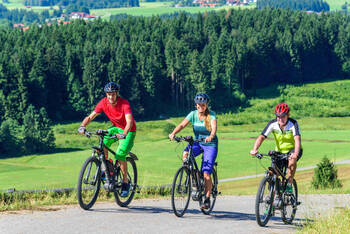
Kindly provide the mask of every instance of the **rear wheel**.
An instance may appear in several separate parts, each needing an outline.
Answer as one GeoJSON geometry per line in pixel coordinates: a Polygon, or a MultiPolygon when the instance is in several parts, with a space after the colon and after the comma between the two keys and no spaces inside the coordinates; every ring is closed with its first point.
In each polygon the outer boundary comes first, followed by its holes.
{"type": "Polygon", "coordinates": [[[261,181],[257,192],[256,199],[255,208],[256,218],[258,225],[263,226],[265,226],[269,220],[271,216],[272,211],[273,199],[273,194],[274,188],[273,183],[271,179],[271,177],[264,177],[261,181]]]}
{"type": "Polygon", "coordinates": [[[282,218],[283,222],[287,224],[291,224],[294,219],[296,213],[298,201],[298,193],[297,184],[295,180],[293,180],[293,184],[292,185],[293,189],[293,193],[288,195],[284,193],[282,196],[283,196],[282,211],[282,218]]]}
{"type": "MultiPolygon", "coordinates": [[[[210,194],[210,208],[208,209],[201,209],[201,210],[204,214],[209,215],[212,210],[213,210],[216,200],[216,198],[218,194],[217,185],[218,187],[218,181],[216,172],[214,168],[213,169],[211,176],[210,174],[212,183],[213,184],[211,193],[210,194]]],[[[204,192],[199,201],[200,208],[206,198],[206,194],[205,196],[204,192]]]]}
{"type": "Polygon", "coordinates": [[[186,167],[181,167],[176,173],[173,181],[171,194],[171,198],[172,206],[174,213],[177,217],[182,217],[186,211],[189,204],[191,191],[190,170],[186,167]]]}
{"type": "Polygon", "coordinates": [[[121,170],[119,169],[117,172],[116,185],[117,183],[117,189],[114,193],[115,199],[116,202],[119,206],[124,207],[128,206],[132,200],[135,194],[137,187],[137,168],[134,159],[128,157],[126,158],[127,164],[127,171],[128,171],[127,175],[129,183],[129,192],[128,196],[124,197],[120,196],[122,191],[121,186],[123,179],[123,175],[121,170]]]}
{"type": "Polygon", "coordinates": [[[90,209],[96,201],[100,188],[101,181],[100,168],[100,161],[96,157],[92,156],[85,161],[81,169],[78,181],[77,190],[77,196],[80,207],[86,210],[90,209]]]}

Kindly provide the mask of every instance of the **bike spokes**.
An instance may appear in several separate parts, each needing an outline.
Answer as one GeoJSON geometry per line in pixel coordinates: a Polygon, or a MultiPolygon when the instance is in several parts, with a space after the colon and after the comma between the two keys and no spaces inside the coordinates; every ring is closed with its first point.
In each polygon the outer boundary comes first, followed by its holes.
{"type": "Polygon", "coordinates": [[[284,193],[282,197],[283,197],[282,217],[283,222],[287,224],[291,224],[294,219],[296,213],[298,202],[298,191],[296,182],[294,179],[292,186],[293,192],[292,194],[288,194],[284,193]]]}
{"type": "Polygon", "coordinates": [[[127,178],[128,182],[127,187],[124,188],[122,184],[123,182],[123,174],[120,168],[117,172],[116,183],[116,190],[114,193],[115,199],[118,205],[122,207],[129,205],[133,198],[135,194],[137,187],[137,170],[135,161],[131,158],[128,157],[126,160],[127,164],[127,178]],[[126,191],[124,191],[124,195],[122,190],[126,190],[128,191],[124,197],[126,191]]]}
{"type": "Polygon", "coordinates": [[[273,205],[273,186],[270,180],[269,181],[269,177],[264,177],[259,186],[256,198],[255,210],[256,214],[257,222],[260,226],[265,226],[271,216],[272,210],[273,208],[272,203],[273,205]]]}
{"type": "Polygon", "coordinates": [[[81,170],[78,182],[77,189],[77,194],[79,203],[82,208],[87,210],[91,208],[95,202],[97,198],[99,192],[100,186],[100,171],[99,164],[98,160],[94,157],[89,157],[85,162],[81,170]]]}
{"type": "MultiPolygon", "coordinates": [[[[210,174],[212,185],[212,189],[210,195],[210,205],[209,209],[201,209],[201,210],[204,214],[209,215],[212,210],[213,210],[216,200],[216,198],[218,194],[218,188],[217,190],[218,182],[217,175],[215,169],[213,169],[211,176],[210,174]]],[[[199,203],[201,207],[205,200],[206,199],[206,195],[204,191],[204,183],[203,186],[203,193],[202,198],[201,198],[199,203]]]]}
{"type": "Polygon", "coordinates": [[[185,167],[181,167],[177,172],[175,175],[172,187],[172,198],[171,196],[173,210],[176,216],[181,217],[185,212],[188,206],[190,198],[191,188],[191,183],[189,170],[185,167]]]}

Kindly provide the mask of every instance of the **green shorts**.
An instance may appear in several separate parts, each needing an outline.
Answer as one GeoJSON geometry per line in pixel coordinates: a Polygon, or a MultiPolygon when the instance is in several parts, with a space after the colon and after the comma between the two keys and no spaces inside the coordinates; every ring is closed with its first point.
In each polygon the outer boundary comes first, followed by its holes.
{"type": "MultiPolygon", "coordinates": [[[[134,140],[136,135],[136,132],[128,132],[128,133],[125,138],[126,139],[110,139],[110,137],[104,137],[104,139],[103,143],[109,148],[111,147],[111,145],[117,141],[119,141],[119,143],[118,147],[116,151],[115,159],[118,160],[125,161],[126,159],[126,155],[128,155],[134,144],[134,140]]],[[[109,127],[108,132],[111,134],[121,134],[125,131],[122,129],[114,126],[110,128],[109,127]]]]}

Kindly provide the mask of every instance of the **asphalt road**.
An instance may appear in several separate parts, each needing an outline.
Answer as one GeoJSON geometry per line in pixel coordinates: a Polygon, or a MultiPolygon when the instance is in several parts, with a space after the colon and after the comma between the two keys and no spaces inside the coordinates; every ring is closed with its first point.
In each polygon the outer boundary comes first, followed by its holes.
{"type": "Polygon", "coordinates": [[[339,209],[350,205],[350,194],[342,195],[300,195],[301,204],[298,209],[295,221],[293,225],[284,225],[280,217],[280,213],[277,211],[275,216],[271,218],[267,226],[263,228],[258,226],[255,220],[254,206],[255,200],[255,196],[219,196],[213,212],[210,216],[202,214],[198,207],[198,203],[191,200],[188,212],[181,218],[176,217],[173,213],[171,207],[170,200],[136,200],[131,203],[129,208],[122,208],[113,203],[98,203],[89,211],[84,211],[77,205],[68,206],[52,207],[52,211],[25,211],[0,213],[0,233],[95,233],[213,233],[292,233],[296,232],[298,227],[301,227],[307,218],[313,218],[319,215],[328,215],[335,209],[339,209]]]}

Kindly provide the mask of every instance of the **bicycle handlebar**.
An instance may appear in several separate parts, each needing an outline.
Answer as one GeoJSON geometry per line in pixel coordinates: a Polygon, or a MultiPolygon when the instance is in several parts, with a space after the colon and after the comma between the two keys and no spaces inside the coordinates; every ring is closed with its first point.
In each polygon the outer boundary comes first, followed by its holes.
{"type": "Polygon", "coordinates": [[[84,132],[84,135],[89,138],[91,137],[91,135],[105,136],[109,136],[111,140],[112,139],[118,139],[117,136],[118,135],[108,134],[110,133],[106,130],[100,129],[96,130],[95,132],[87,131],[84,132]]]}
{"type": "Polygon", "coordinates": [[[204,138],[194,140],[192,136],[178,136],[180,137],[175,136],[174,139],[177,142],[185,141],[190,143],[193,142],[204,142],[204,138]]]}
{"type": "Polygon", "coordinates": [[[260,153],[259,152],[253,157],[259,158],[257,159],[261,159],[265,156],[271,157],[271,158],[288,159],[290,155],[291,154],[285,153],[281,153],[277,151],[269,151],[268,154],[260,153]]]}

